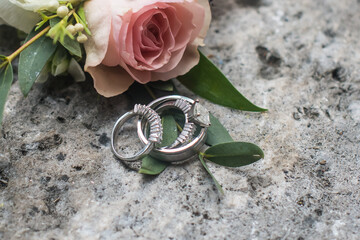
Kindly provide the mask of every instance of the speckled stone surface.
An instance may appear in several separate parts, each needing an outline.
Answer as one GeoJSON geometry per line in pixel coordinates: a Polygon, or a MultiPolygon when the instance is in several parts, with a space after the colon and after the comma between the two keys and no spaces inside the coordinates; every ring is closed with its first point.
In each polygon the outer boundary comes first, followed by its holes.
{"type": "MultiPolygon", "coordinates": [[[[225,190],[225,196],[220,197],[213,183],[198,161],[170,167],[158,177],[142,176],[115,159],[110,151],[109,140],[110,131],[117,118],[132,107],[136,101],[128,94],[109,99],[97,95],[90,80],[79,85],[66,78],[53,80],[45,84],[38,84],[25,100],[22,96],[17,83],[12,86],[5,112],[4,124],[0,137],[0,239],[299,239],[359,239],[360,231],[360,151],[360,41],[360,2],[355,0],[302,0],[262,0],[213,0],[214,17],[204,50],[242,93],[258,105],[268,108],[269,112],[261,114],[236,111],[215,105],[207,101],[201,101],[228,129],[234,140],[253,142],[262,147],[266,158],[247,167],[232,169],[209,163],[210,168],[225,190]]],[[[14,33],[7,28],[1,26],[0,51],[7,54],[17,47],[13,45],[14,33]]],[[[186,89],[180,89],[182,95],[193,96],[186,89]]]]}

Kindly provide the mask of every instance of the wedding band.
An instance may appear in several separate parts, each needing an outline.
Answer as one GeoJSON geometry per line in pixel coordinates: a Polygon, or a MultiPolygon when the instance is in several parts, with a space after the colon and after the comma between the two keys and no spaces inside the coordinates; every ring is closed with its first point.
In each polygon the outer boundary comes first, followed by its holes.
{"type": "Polygon", "coordinates": [[[135,161],[140,159],[151,152],[154,149],[155,143],[160,143],[162,139],[162,130],[163,132],[160,116],[151,108],[144,105],[136,104],[133,110],[126,113],[117,120],[112,131],[111,140],[111,145],[112,151],[116,157],[124,161],[135,161]],[[121,154],[116,150],[115,146],[115,142],[117,142],[120,130],[123,125],[130,119],[135,116],[140,116],[146,119],[150,125],[150,131],[148,140],[143,149],[138,152],[132,156],[126,156],[121,154]]]}
{"type": "MultiPolygon", "coordinates": [[[[154,148],[149,154],[155,158],[164,161],[170,162],[183,161],[195,156],[204,144],[206,139],[207,128],[210,124],[209,115],[208,111],[203,110],[203,114],[208,116],[202,116],[202,119],[198,119],[199,115],[195,110],[201,108],[198,102],[186,97],[175,95],[171,95],[173,96],[168,96],[157,99],[146,106],[153,109],[157,112],[160,112],[172,108],[177,108],[181,109],[184,113],[185,117],[185,125],[183,131],[179,136],[177,140],[181,137],[185,137],[188,133],[192,136],[192,129],[186,129],[186,123],[190,124],[190,120],[197,124],[202,128],[198,136],[197,136],[188,143],[180,146],[181,147],[174,147],[170,148],[166,147],[160,148],[154,148]],[[187,102],[191,105],[185,106],[185,102],[187,102]],[[183,105],[179,105],[180,101],[183,105]]],[[[143,127],[142,120],[139,118],[137,128],[138,126],[138,134],[140,139],[143,144],[147,145],[149,142],[145,136],[143,131],[143,127]]]]}

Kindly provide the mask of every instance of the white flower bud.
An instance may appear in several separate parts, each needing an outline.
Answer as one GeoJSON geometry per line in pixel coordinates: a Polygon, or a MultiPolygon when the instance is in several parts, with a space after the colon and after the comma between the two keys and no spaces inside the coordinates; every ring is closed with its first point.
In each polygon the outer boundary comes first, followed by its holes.
{"type": "Polygon", "coordinates": [[[77,41],[80,43],[85,43],[88,39],[86,35],[85,34],[81,34],[77,37],[77,41]]]}
{"type": "Polygon", "coordinates": [[[63,18],[68,15],[69,11],[69,9],[65,6],[60,6],[57,10],[57,15],[61,18],[63,18]]]}
{"type": "Polygon", "coordinates": [[[49,0],[47,3],[48,5],[46,9],[50,11],[54,11],[57,10],[58,6],[59,8],[59,2],[55,0],[49,0]]]}
{"type": "Polygon", "coordinates": [[[82,32],[84,30],[84,26],[80,23],[76,23],[74,27],[75,27],[76,32],[82,32]]]}
{"type": "Polygon", "coordinates": [[[68,31],[73,35],[75,35],[77,31],[76,30],[74,25],[71,24],[67,26],[66,29],[68,31]]]}

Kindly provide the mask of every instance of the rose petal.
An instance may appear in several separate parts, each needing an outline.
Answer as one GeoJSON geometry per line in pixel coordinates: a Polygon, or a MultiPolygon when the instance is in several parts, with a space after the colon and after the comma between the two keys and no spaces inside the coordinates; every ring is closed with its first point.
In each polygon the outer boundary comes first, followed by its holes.
{"type": "Polygon", "coordinates": [[[200,46],[204,46],[203,41],[205,38],[207,34],[211,21],[212,16],[209,1],[207,0],[198,0],[198,2],[204,9],[204,21],[203,26],[200,32],[199,33],[198,38],[197,40],[200,46]]]}
{"type": "Polygon", "coordinates": [[[198,37],[203,25],[204,25],[205,14],[205,10],[204,9],[200,4],[196,4],[187,2],[185,2],[184,7],[186,8],[193,13],[192,18],[192,23],[195,27],[195,28],[191,35],[191,39],[190,42],[192,42],[197,37],[198,37]]]}
{"type": "Polygon", "coordinates": [[[175,39],[176,43],[176,45],[172,51],[176,51],[184,47],[190,42],[192,42],[191,36],[196,27],[192,21],[193,17],[196,13],[194,13],[190,10],[185,7],[187,3],[182,3],[184,4],[173,4],[173,5],[176,9],[176,13],[179,20],[181,21],[182,25],[175,39]]]}
{"type": "MultiPolygon", "coordinates": [[[[193,2],[197,0],[109,0],[113,3],[112,4],[113,9],[131,9],[133,13],[135,13],[147,6],[152,5],[156,3],[183,3],[184,1],[193,2]]],[[[90,0],[93,1],[95,0],[90,0]]]]}
{"type": "Polygon", "coordinates": [[[99,65],[103,60],[107,51],[108,47],[109,38],[111,29],[111,15],[108,13],[111,12],[111,6],[108,1],[92,0],[85,2],[84,7],[88,25],[92,33],[92,35],[86,43],[84,44],[87,55],[85,66],[85,71],[89,67],[93,67],[99,65]]]}
{"type": "Polygon", "coordinates": [[[178,65],[180,61],[183,56],[184,52],[186,51],[186,47],[184,47],[176,51],[172,52],[170,60],[164,66],[159,69],[158,69],[154,72],[161,72],[159,73],[171,71],[173,69],[178,65]]]}
{"type": "Polygon", "coordinates": [[[134,80],[123,68],[119,67],[109,67],[102,64],[95,67],[88,67],[87,71],[90,73],[94,80],[94,86],[98,93],[106,97],[110,97],[115,96],[124,92],[131,86],[134,80]]]}
{"type": "Polygon", "coordinates": [[[170,71],[166,72],[152,72],[151,79],[151,81],[154,81],[163,80],[163,81],[171,79],[181,75],[183,75],[190,71],[191,69],[199,63],[200,56],[198,51],[197,49],[198,45],[194,45],[190,44],[192,45],[188,45],[185,51],[181,60],[175,68],[170,71]]]}
{"type": "Polygon", "coordinates": [[[122,62],[120,66],[124,68],[130,75],[132,78],[139,82],[144,84],[150,81],[151,81],[151,71],[142,71],[134,68],[128,65],[123,62],[122,62]]]}
{"type": "MultiPolygon", "coordinates": [[[[120,40],[116,39],[115,38],[115,33],[113,32],[117,31],[112,26],[109,38],[108,46],[106,54],[102,62],[104,64],[108,66],[116,66],[120,64],[120,51],[118,41],[120,40]]],[[[112,18],[112,25],[118,26],[117,25],[125,24],[124,22],[123,24],[121,17],[117,16],[116,16],[112,18]]]]}
{"type": "Polygon", "coordinates": [[[169,20],[170,26],[171,31],[173,36],[176,37],[181,29],[182,23],[179,19],[176,14],[176,10],[173,6],[167,7],[169,8],[164,9],[164,12],[166,12],[166,14],[169,20]]]}

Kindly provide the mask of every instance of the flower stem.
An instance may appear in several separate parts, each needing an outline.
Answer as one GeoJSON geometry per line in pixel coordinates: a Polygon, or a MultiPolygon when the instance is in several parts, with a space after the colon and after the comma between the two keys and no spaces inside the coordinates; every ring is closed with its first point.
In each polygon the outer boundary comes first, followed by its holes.
{"type": "Polygon", "coordinates": [[[200,161],[202,164],[204,168],[208,173],[213,180],[215,184],[216,187],[221,194],[222,195],[224,195],[224,189],[223,191],[222,187],[211,172],[207,166],[202,153],[200,153],[199,156],[200,161]]]}
{"type": "Polygon", "coordinates": [[[37,40],[42,36],[48,32],[50,28],[50,26],[48,26],[28,41],[13,53],[9,56],[5,58],[10,62],[12,62],[20,53],[37,40]]]}
{"type": "Polygon", "coordinates": [[[0,70],[8,64],[10,63],[8,62],[10,61],[6,60],[0,64],[0,70]]]}
{"type": "Polygon", "coordinates": [[[55,15],[50,16],[49,15],[48,20],[58,17],[58,15],[55,14],[55,15]]]}

